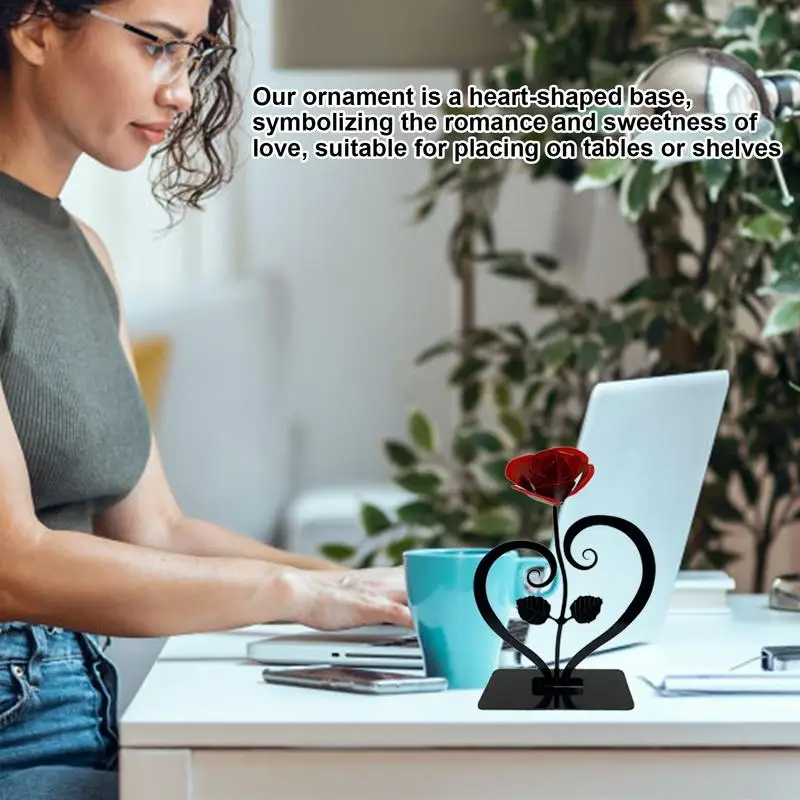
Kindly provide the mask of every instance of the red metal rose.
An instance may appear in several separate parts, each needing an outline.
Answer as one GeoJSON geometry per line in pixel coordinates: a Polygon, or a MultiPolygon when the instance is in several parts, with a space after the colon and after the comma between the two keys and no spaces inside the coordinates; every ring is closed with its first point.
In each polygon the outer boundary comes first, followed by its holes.
{"type": "Polygon", "coordinates": [[[514,458],[507,463],[505,474],[515,489],[540,502],[553,506],[561,505],[569,497],[581,490],[589,481],[594,474],[595,469],[584,452],[575,448],[567,447],[556,447],[530,454],[525,454],[514,458]]]}

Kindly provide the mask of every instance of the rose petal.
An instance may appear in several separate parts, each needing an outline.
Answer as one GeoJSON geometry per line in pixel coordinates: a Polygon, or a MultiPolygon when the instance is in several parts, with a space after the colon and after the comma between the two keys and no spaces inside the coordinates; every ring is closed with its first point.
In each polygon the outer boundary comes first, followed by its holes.
{"type": "Polygon", "coordinates": [[[588,455],[582,451],[576,448],[570,447],[558,447],[557,450],[565,454],[574,455],[578,457],[582,462],[588,463],[588,455]]]}
{"type": "Polygon", "coordinates": [[[519,477],[524,474],[530,481],[530,474],[529,465],[531,460],[535,454],[523,454],[512,459],[506,464],[505,477],[515,484],[519,483],[519,477]]]}
{"type": "Polygon", "coordinates": [[[566,481],[573,482],[582,471],[589,458],[580,451],[573,448],[553,448],[543,452],[543,457],[534,464],[541,478],[552,483],[566,481]]]}
{"type": "Polygon", "coordinates": [[[589,462],[588,456],[583,452],[573,448],[559,448],[559,457],[563,463],[567,465],[572,476],[575,477],[582,472],[585,467],[589,462]]]}

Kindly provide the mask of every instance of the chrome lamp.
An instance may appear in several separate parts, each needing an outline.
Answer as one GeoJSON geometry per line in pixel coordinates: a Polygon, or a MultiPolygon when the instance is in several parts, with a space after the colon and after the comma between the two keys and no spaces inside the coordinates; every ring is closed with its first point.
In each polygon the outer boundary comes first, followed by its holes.
{"type": "MultiPolygon", "coordinates": [[[[674,115],[725,115],[729,121],[726,132],[692,131],[679,132],[655,130],[631,133],[628,140],[643,143],[647,142],[658,148],[667,141],[688,143],[683,156],[660,160],[678,163],[698,160],[692,153],[691,143],[710,138],[719,143],[739,140],[753,142],[770,140],[775,130],[775,121],[800,115],[800,73],[791,70],[757,71],[742,59],[714,48],[699,47],[678,50],[660,59],[642,73],[632,88],[644,91],[684,91],[692,102],[690,110],[681,105],[663,108],[636,107],[629,115],[654,115],[664,113],[674,115]],[[756,113],[756,124],[742,133],[733,127],[733,118],[756,113]]],[[[778,160],[772,157],[784,204],[789,206],[793,202],[778,160]]]]}

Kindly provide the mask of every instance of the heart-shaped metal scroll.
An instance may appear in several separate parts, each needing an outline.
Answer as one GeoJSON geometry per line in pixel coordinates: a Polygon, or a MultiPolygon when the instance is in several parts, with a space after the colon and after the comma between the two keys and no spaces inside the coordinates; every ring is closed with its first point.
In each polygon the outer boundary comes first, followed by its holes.
{"type": "MultiPolygon", "coordinates": [[[[645,535],[636,525],[619,517],[607,515],[589,515],[573,523],[564,535],[564,555],[572,567],[581,570],[589,570],[597,564],[597,554],[592,548],[584,549],[582,554],[585,559],[589,553],[594,559],[588,564],[578,563],[572,553],[572,547],[575,537],[588,528],[597,525],[614,528],[627,536],[638,550],[642,564],[642,575],[639,587],[628,606],[611,626],[573,655],[563,670],[562,675],[567,677],[580,661],[628,627],[644,609],[651,595],[655,581],[655,557],[651,546],[645,535]]],[[[556,577],[558,570],[555,558],[549,550],[539,543],[525,540],[514,540],[498,545],[487,553],[478,565],[473,583],[473,588],[476,605],[487,625],[504,641],[535,664],[539,669],[544,679],[553,678],[553,672],[541,657],[511,634],[497,616],[489,603],[486,590],[486,583],[491,566],[501,557],[512,550],[523,549],[534,550],[546,559],[550,568],[548,579],[540,584],[529,582],[533,588],[542,588],[550,584],[556,577]]],[[[556,548],[562,572],[563,566],[556,526],[556,548]]],[[[566,576],[562,575],[563,591],[567,591],[566,576]]]]}

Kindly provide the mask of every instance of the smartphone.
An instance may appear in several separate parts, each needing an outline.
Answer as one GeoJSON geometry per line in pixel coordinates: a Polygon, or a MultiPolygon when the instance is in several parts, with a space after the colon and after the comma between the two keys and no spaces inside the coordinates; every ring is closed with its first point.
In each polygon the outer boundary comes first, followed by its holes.
{"type": "Polygon", "coordinates": [[[314,666],[265,668],[262,673],[264,681],[270,683],[329,690],[378,695],[442,691],[447,689],[448,684],[446,678],[432,677],[342,666],[328,665],[314,666]]]}

